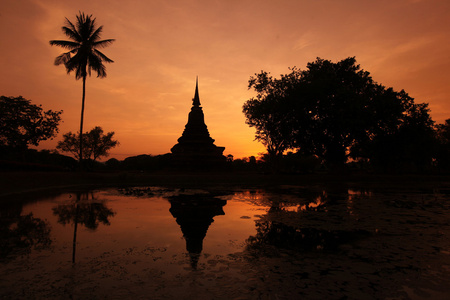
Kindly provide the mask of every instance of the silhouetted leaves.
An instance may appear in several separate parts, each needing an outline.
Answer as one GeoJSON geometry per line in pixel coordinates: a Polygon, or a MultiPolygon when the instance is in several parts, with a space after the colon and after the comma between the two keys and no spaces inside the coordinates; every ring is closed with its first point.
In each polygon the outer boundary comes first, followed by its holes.
{"type": "Polygon", "coordinates": [[[22,97],[12,97],[0,96],[0,147],[8,147],[17,150],[25,150],[29,145],[38,146],[40,142],[54,137],[58,132],[58,126],[61,120],[60,116],[63,111],[55,111],[49,110],[45,111],[39,106],[30,103],[32,102],[22,97]]]}
{"type": "Polygon", "coordinates": [[[294,67],[289,74],[281,75],[279,79],[273,78],[264,70],[249,79],[249,88],[254,88],[258,95],[244,103],[243,110],[248,124],[256,129],[256,139],[263,143],[272,159],[279,156],[288,149],[294,149],[305,155],[313,155],[322,159],[332,166],[342,165],[350,158],[368,160],[378,165],[382,161],[395,161],[397,166],[404,166],[407,162],[422,168],[432,163],[433,125],[427,104],[415,104],[413,99],[404,91],[396,92],[391,88],[387,88],[373,81],[369,72],[362,70],[353,56],[336,63],[318,58],[307,65],[307,69],[303,71],[294,67]]]}
{"type": "Polygon", "coordinates": [[[74,25],[70,20],[66,18],[66,25],[61,28],[63,32],[71,41],[59,40],[51,40],[50,45],[58,46],[70,50],[58,56],[55,60],[55,65],[64,64],[68,73],[75,71],[76,79],[85,78],[88,74],[91,75],[91,70],[97,73],[97,77],[106,77],[106,71],[103,62],[112,63],[112,60],[97,49],[103,48],[114,42],[114,39],[100,40],[103,26],[96,27],[96,19],[91,16],[80,12],[76,17],[77,21],[74,25]]]}
{"type": "MultiPolygon", "coordinates": [[[[102,127],[97,126],[90,131],[83,134],[84,159],[87,159],[95,161],[100,157],[109,155],[108,151],[117,146],[120,143],[116,140],[113,140],[114,132],[109,132],[104,135],[102,127]]],[[[79,158],[80,135],[69,132],[63,135],[63,140],[58,142],[58,144],[56,148],[62,151],[72,153],[78,160],[79,158]]]]}

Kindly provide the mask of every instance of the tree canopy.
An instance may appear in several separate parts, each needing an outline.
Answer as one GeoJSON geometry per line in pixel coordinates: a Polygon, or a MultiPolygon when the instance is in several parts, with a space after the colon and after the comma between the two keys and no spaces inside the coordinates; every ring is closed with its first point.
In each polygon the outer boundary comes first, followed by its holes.
{"type": "Polygon", "coordinates": [[[306,70],[301,70],[295,67],[290,69],[290,73],[274,78],[264,71],[249,78],[249,88],[253,88],[257,93],[256,97],[252,98],[245,102],[243,109],[248,124],[256,129],[256,139],[262,142],[271,156],[277,156],[289,149],[295,149],[306,155],[314,155],[333,165],[340,165],[346,162],[349,158],[376,161],[404,160],[408,158],[418,164],[431,163],[430,149],[433,132],[433,125],[427,104],[418,104],[404,91],[397,92],[374,81],[368,72],[360,68],[353,56],[335,63],[319,58],[315,61],[307,64],[306,70]]]}
{"type": "Polygon", "coordinates": [[[66,18],[66,25],[62,27],[62,31],[71,41],[61,40],[51,40],[50,45],[55,45],[70,50],[56,57],[54,64],[57,65],[64,64],[68,74],[75,70],[76,79],[85,78],[88,74],[91,75],[91,70],[95,71],[98,77],[106,77],[106,69],[103,62],[112,63],[113,61],[97,49],[109,46],[115,39],[100,40],[103,26],[96,27],[96,18],[92,18],[92,15],[86,15],[80,12],[76,17],[77,21],[74,25],[70,20],[66,18]]]}
{"type": "MultiPolygon", "coordinates": [[[[120,143],[116,140],[113,140],[114,132],[103,133],[103,129],[101,127],[97,126],[90,131],[83,134],[83,144],[85,149],[84,154],[84,159],[89,159],[94,161],[103,156],[107,157],[110,150],[118,145],[120,143]]],[[[56,148],[64,152],[68,152],[73,154],[77,160],[79,157],[79,144],[80,135],[69,132],[63,135],[63,140],[59,141],[56,148]]]]}
{"type": "Polygon", "coordinates": [[[40,142],[55,137],[58,132],[58,126],[61,120],[62,111],[43,110],[42,107],[31,103],[31,100],[26,99],[21,96],[17,97],[12,97],[0,96],[0,146],[12,148],[18,150],[24,150],[31,146],[38,146],[40,142]]]}

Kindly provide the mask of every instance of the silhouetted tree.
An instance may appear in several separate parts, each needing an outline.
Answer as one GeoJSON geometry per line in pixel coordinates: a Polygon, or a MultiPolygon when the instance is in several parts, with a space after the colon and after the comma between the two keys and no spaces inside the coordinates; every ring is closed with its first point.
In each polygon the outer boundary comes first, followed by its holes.
{"type": "MultiPolygon", "coordinates": [[[[109,154],[108,152],[119,144],[118,140],[113,140],[114,132],[109,132],[106,134],[103,133],[103,129],[98,126],[89,131],[90,132],[85,132],[82,136],[84,140],[83,142],[85,149],[85,158],[94,161],[98,158],[103,156],[107,157],[109,154]]],[[[69,132],[63,135],[63,140],[59,141],[56,148],[64,152],[68,152],[73,154],[79,160],[79,150],[80,144],[79,139],[81,135],[69,132]]]]}
{"type": "Polygon", "coordinates": [[[54,138],[58,132],[58,126],[61,119],[60,115],[63,111],[55,111],[49,110],[45,111],[39,106],[30,103],[32,102],[26,99],[21,96],[17,97],[12,97],[0,96],[0,147],[5,148],[9,148],[22,151],[27,149],[29,145],[38,146],[41,141],[54,138]]]}
{"type": "Polygon", "coordinates": [[[266,148],[271,158],[275,159],[291,146],[290,142],[292,138],[292,128],[291,123],[292,119],[289,106],[286,101],[289,100],[286,96],[285,92],[288,87],[289,75],[281,76],[281,79],[273,79],[267,72],[262,72],[255,77],[251,77],[249,81],[249,88],[253,87],[257,93],[256,98],[252,98],[245,103],[243,107],[243,111],[246,117],[246,123],[252,127],[255,127],[256,131],[255,139],[261,142],[266,148]]]}
{"type": "Polygon", "coordinates": [[[97,73],[97,77],[101,78],[106,77],[106,69],[103,62],[112,63],[113,61],[97,49],[106,47],[112,43],[114,39],[99,40],[104,26],[96,27],[96,19],[91,16],[80,12],[77,18],[75,25],[66,18],[66,26],[61,27],[64,33],[71,41],[59,40],[51,40],[49,45],[55,45],[70,50],[56,57],[54,64],[57,65],[64,64],[68,74],[74,71],[76,80],[82,78],[83,82],[82,95],[82,102],[80,126],[79,153],[78,157],[81,163],[83,156],[83,122],[84,116],[85,94],[86,77],[91,75],[91,70],[97,73]]]}
{"type": "Polygon", "coordinates": [[[322,161],[315,156],[306,156],[301,153],[297,152],[296,153],[288,151],[287,153],[283,155],[280,166],[282,171],[286,173],[310,173],[317,169],[322,161]]]}
{"type": "Polygon", "coordinates": [[[446,119],[448,120],[445,120],[444,124],[437,124],[436,126],[438,138],[442,143],[449,144],[450,146],[450,119],[446,119]]]}
{"type": "Polygon", "coordinates": [[[436,125],[436,131],[437,145],[436,154],[437,164],[438,168],[442,171],[450,171],[450,119],[446,119],[444,124],[440,124],[436,125]]]}
{"type": "Polygon", "coordinates": [[[372,130],[372,137],[366,145],[364,151],[374,167],[379,168],[385,171],[395,172],[410,171],[425,171],[431,167],[433,158],[435,156],[436,144],[435,134],[433,126],[433,122],[429,114],[428,104],[414,104],[414,100],[402,91],[401,96],[403,98],[404,110],[396,122],[399,123],[385,132],[379,132],[379,128],[372,130]]]}
{"type": "Polygon", "coordinates": [[[296,100],[294,104],[295,121],[294,126],[294,141],[293,146],[300,149],[304,154],[316,155],[329,163],[338,165],[346,162],[349,148],[355,142],[365,137],[369,124],[370,104],[378,88],[373,82],[368,72],[360,69],[356,62],[355,58],[348,58],[336,63],[318,58],[314,63],[308,63],[307,69],[298,76],[300,83],[292,88],[290,95],[296,100]]]}
{"type": "Polygon", "coordinates": [[[266,147],[270,157],[278,157],[287,149],[296,149],[302,154],[308,156],[316,156],[333,166],[343,165],[349,157],[378,160],[373,148],[375,144],[379,147],[378,153],[391,150],[381,141],[402,135],[406,138],[415,131],[423,151],[416,151],[413,145],[420,146],[412,139],[411,146],[405,146],[401,152],[404,160],[410,158],[415,162],[423,164],[430,159],[428,145],[433,123],[428,112],[427,104],[415,104],[413,99],[404,91],[396,92],[391,88],[387,88],[373,81],[369,72],[362,70],[353,56],[336,63],[318,58],[317,60],[307,65],[307,69],[303,71],[294,67],[289,74],[281,75],[280,79],[272,78],[269,73],[262,71],[249,79],[249,88],[253,87],[257,94],[256,98],[252,98],[244,104],[243,111],[249,125],[256,128],[256,139],[261,141],[266,147]]]}

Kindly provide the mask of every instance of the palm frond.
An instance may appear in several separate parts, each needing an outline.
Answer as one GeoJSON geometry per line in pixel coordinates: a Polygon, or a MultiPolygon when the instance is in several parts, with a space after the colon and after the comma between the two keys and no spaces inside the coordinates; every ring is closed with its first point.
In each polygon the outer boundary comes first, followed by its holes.
{"type": "Polygon", "coordinates": [[[63,26],[62,29],[65,35],[67,36],[74,41],[79,42],[81,42],[80,37],[80,36],[77,32],[70,28],[65,26],[63,26]]]}
{"type": "Polygon", "coordinates": [[[100,38],[101,33],[103,29],[103,26],[99,26],[91,35],[89,39],[91,43],[92,42],[93,43],[99,40],[100,38]]]}
{"type": "Polygon", "coordinates": [[[67,18],[65,18],[66,20],[66,27],[70,28],[73,32],[77,32],[77,30],[74,24],[67,18]]]}
{"type": "Polygon", "coordinates": [[[92,15],[86,15],[83,13],[79,13],[81,14],[77,16],[77,29],[83,41],[88,41],[94,31],[95,25],[95,18],[91,19],[92,15]]]}
{"type": "Polygon", "coordinates": [[[100,78],[106,77],[106,69],[103,63],[102,62],[102,56],[97,55],[96,51],[90,54],[88,57],[88,61],[89,75],[91,74],[91,69],[95,71],[97,73],[97,77],[102,77],[100,78]]]}
{"type": "Polygon", "coordinates": [[[75,76],[76,80],[80,79],[86,76],[87,76],[87,74],[85,70],[79,66],[76,69],[76,73],[75,73],[76,75],[75,76]]]}
{"type": "Polygon", "coordinates": [[[101,59],[101,61],[104,61],[108,63],[113,63],[114,61],[109,58],[101,52],[99,50],[95,49],[94,50],[95,54],[99,56],[101,59]]]}
{"type": "Polygon", "coordinates": [[[66,52],[56,57],[54,63],[56,65],[65,64],[69,61],[71,57],[71,53],[70,52],[66,52]]]}
{"type": "Polygon", "coordinates": [[[65,66],[68,74],[72,72],[73,71],[75,71],[75,76],[77,80],[81,78],[86,75],[86,60],[82,54],[76,53],[75,55],[71,57],[67,62],[66,60],[65,66]]]}
{"type": "Polygon", "coordinates": [[[88,16],[83,13],[85,12],[78,12],[80,13],[76,16],[77,20],[76,25],[78,30],[79,28],[79,26],[86,23],[89,19],[90,22],[90,16],[92,16],[93,15],[88,16]]]}
{"type": "Polygon", "coordinates": [[[94,20],[90,20],[86,25],[87,25],[87,31],[86,38],[89,40],[91,40],[92,36],[95,31],[95,18],[94,20]]]}
{"type": "Polygon", "coordinates": [[[73,59],[73,56],[71,59],[67,60],[64,64],[66,68],[67,73],[69,74],[76,69],[77,66],[76,63],[73,62],[77,61],[73,59]]]}
{"type": "Polygon", "coordinates": [[[50,44],[71,50],[62,54],[55,59],[55,64],[64,64],[66,68],[67,73],[75,72],[75,78],[79,79],[91,74],[92,71],[96,72],[98,77],[106,77],[106,69],[103,62],[112,63],[113,61],[97,49],[106,47],[116,40],[113,39],[99,40],[104,26],[96,26],[96,19],[81,12],[76,17],[76,22],[72,23],[66,17],[66,24],[62,28],[65,35],[74,41],[54,40],[50,41],[50,44]]]}
{"type": "Polygon", "coordinates": [[[104,40],[92,43],[93,47],[97,47],[104,48],[108,46],[114,42],[116,40],[114,39],[106,39],[108,40],[104,40]]]}
{"type": "Polygon", "coordinates": [[[75,62],[74,63],[75,76],[77,80],[86,76],[87,76],[87,64],[86,60],[82,59],[84,60],[78,60],[75,62]]]}
{"type": "Polygon", "coordinates": [[[76,42],[61,40],[52,40],[48,43],[53,46],[53,45],[63,47],[61,48],[72,49],[70,50],[75,49],[80,47],[80,44],[76,42]]]}
{"type": "Polygon", "coordinates": [[[97,77],[98,77],[102,78],[107,77],[106,68],[103,64],[96,70],[97,72],[97,77]]]}

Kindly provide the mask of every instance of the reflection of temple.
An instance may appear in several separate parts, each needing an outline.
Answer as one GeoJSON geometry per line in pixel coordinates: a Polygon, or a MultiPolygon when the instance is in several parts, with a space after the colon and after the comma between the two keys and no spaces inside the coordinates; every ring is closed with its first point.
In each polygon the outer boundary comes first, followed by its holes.
{"type": "Polygon", "coordinates": [[[187,123],[181,137],[178,139],[178,143],[171,148],[174,165],[179,166],[194,168],[216,167],[222,165],[226,160],[225,156],[223,156],[224,147],[219,147],[214,144],[214,140],[210,136],[206,125],[204,121],[204,116],[199,97],[198,88],[198,81],[197,79],[195,93],[193,100],[193,105],[189,114],[187,123]]]}
{"type": "Polygon", "coordinates": [[[180,227],[186,242],[186,249],[190,256],[192,269],[196,269],[199,257],[203,248],[203,240],[205,237],[208,229],[212,222],[214,217],[218,215],[224,215],[223,207],[226,203],[226,200],[221,200],[216,198],[200,196],[199,195],[191,196],[184,195],[182,196],[174,197],[170,200],[171,206],[170,211],[180,227]]]}

